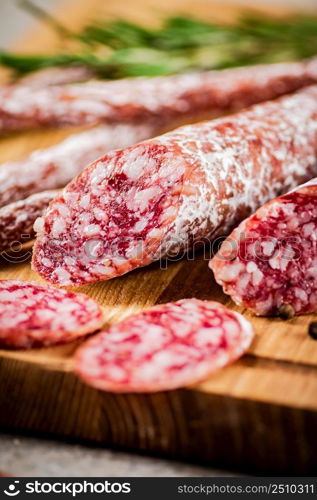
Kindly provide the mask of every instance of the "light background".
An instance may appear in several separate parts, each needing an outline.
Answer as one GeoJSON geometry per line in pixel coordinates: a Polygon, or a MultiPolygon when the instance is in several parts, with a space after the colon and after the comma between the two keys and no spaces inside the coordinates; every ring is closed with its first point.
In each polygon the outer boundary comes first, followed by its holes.
{"type": "MultiPolygon", "coordinates": [[[[31,27],[33,21],[31,16],[20,9],[17,6],[19,0],[0,0],[0,47],[5,47],[18,36],[21,35],[22,31],[31,27]]],[[[265,4],[265,3],[275,5],[276,3],[294,6],[298,5],[302,8],[312,8],[316,6],[316,13],[317,11],[317,0],[221,0],[221,3],[234,3],[250,5],[265,4]]],[[[64,0],[33,0],[33,2],[41,6],[45,7],[46,10],[53,10],[60,3],[64,0]]],[[[116,1],[114,0],[104,0],[107,1],[116,1]]]]}

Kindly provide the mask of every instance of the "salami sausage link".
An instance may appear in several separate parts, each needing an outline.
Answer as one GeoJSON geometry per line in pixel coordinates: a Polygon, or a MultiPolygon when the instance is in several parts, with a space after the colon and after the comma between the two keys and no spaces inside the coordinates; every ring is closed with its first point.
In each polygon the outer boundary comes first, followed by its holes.
{"type": "Polygon", "coordinates": [[[317,175],[317,85],[278,100],[264,103],[231,117],[184,127],[151,140],[122,150],[111,152],[88,167],[65,188],[62,195],[52,202],[45,216],[37,225],[38,238],[34,250],[33,267],[44,279],[62,286],[77,285],[115,277],[163,257],[179,254],[204,242],[214,240],[217,236],[228,234],[232,227],[270,199],[317,175]]]}
{"type": "Polygon", "coordinates": [[[61,193],[60,190],[52,190],[34,194],[25,199],[10,204],[0,208],[0,252],[8,249],[20,244],[26,243],[35,237],[35,233],[33,227],[34,223],[38,217],[42,216],[47,208],[50,201],[51,201],[61,193]]]}
{"type": "Polygon", "coordinates": [[[258,315],[279,315],[285,318],[291,317],[295,314],[317,312],[317,178],[314,179],[290,192],[267,203],[239,225],[224,242],[216,256],[211,260],[210,265],[217,281],[236,303],[251,309],[258,315]]]}
{"type": "Polygon", "coordinates": [[[20,86],[2,91],[0,95],[0,132],[38,127],[123,122],[138,122],[152,118],[163,125],[175,120],[197,121],[203,118],[211,118],[294,91],[304,86],[317,82],[317,58],[308,61],[230,69],[226,70],[177,75],[165,77],[127,79],[108,82],[96,81],[73,85],[53,86],[37,89],[27,86],[20,86]]]}
{"type": "Polygon", "coordinates": [[[253,338],[252,325],[239,314],[229,310],[219,303],[194,299],[186,299],[175,302],[156,306],[146,311],[130,317],[95,336],[84,344],[75,355],[75,372],[88,384],[99,389],[117,392],[153,392],[173,389],[200,382],[221,368],[231,363],[245,353],[253,338]]]}
{"type": "Polygon", "coordinates": [[[120,124],[113,126],[100,126],[87,131],[72,135],[60,143],[49,148],[35,151],[22,160],[0,165],[0,207],[15,201],[23,199],[34,193],[63,187],[89,163],[110,150],[129,146],[154,135],[157,129],[149,123],[141,124],[120,124]]]}
{"type": "Polygon", "coordinates": [[[95,77],[95,72],[85,66],[75,65],[74,66],[64,67],[55,67],[42,69],[35,71],[20,78],[15,84],[17,87],[26,86],[34,88],[42,88],[54,85],[62,85],[87,81],[95,77]]]}
{"type": "Polygon", "coordinates": [[[103,312],[100,306],[86,295],[63,290],[33,282],[10,280],[0,280],[0,346],[7,348],[21,348],[42,347],[69,342],[99,329],[103,322],[103,312]]]}

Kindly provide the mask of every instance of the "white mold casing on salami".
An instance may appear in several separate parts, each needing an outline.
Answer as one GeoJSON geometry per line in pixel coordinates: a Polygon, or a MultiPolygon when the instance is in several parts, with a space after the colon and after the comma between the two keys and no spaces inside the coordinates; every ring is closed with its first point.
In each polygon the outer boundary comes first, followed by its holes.
{"type": "Polygon", "coordinates": [[[85,83],[68,85],[56,85],[45,88],[33,88],[27,85],[18,85],[13,88],[1,89],[0,96],[0,131],[20,130],[26,128],[104,123],[142,122],[151,118],[165,126],[175,119],[197,121],[203,117],[210,119],[225,113],[236,111],[256,103],[275,98],[303,87],[317,82],[317,58],[305,61],[236,68],[218,71],[202,72],[151,78],[131,78],[109,82],[99,81],[90,81],[85,83]]]}
{"type": "Polygon", "coordinates": [[[93,78],[95,74],[92,70],[87,67],[78,65],[74,65],[65,67],[65,66],[46,68],[34,71],[18,79],[13,85],[21,87],[22,86],[32,87],[32,89],[39,88],[43,88],[54,85],[62,85],[87,81],[93,78]]]}
{"type": "Polygon", "coordinates": [[[216,281],[222,286],[225,293],[229,294],[236,303],[252,310],[259,315],[280,315],[285,318],[298,314],[317,312],[317,177],[310,181],[267,203],[239,225],[224,242],[216,256],[210,261],[210,266],[214,273],[216,281]]]}
{"type": "Polygon", "coordinates": [[[132,147],[110,153],[88,167],[65,188],[62,195],[51,204],[44,218],[37,225],[38,236],[34,251],[33,268],[45,279],[62,286],[77,285],[114,277],[168,255],[186,251],[201,240],[212,240],[217,236],[227,234],[230,229],[268,200],[317,175],[317,87],[310,87],[293,95],[259,105],[233,116],[185,127],[132,147]]]}

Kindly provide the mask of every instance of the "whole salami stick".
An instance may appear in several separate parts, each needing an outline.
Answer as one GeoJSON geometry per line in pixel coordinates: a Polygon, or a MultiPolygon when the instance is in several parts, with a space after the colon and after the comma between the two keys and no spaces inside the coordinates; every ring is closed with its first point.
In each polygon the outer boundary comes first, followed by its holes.
{"type": "Polygon", "coordinates": [[[216,256],[211,260],[210,265],[217,281],[236,303],[251,309],[259,315],[279,315],[286,319],[296,314],[317,312],[317,177],[294,190],[267,203],[239,225],[224,242],[216,256]]]}
{"type": "Polygon", "coordinates": [[[52,190],[38,193],[32,195],[23,200],[15,202],[0,208],[0,252],[8,249],[18,244],[26,243],[34,237],[35,233],[33,227],[35,220],[39,217],[43,215],[50,201],[51,201],[62,192],[59,190],[52,190]]]}
{"type": "Polygon", "coordinates": [[[309,61],[229,69],[227,70],[177,75],[166,77],[125,79],[111,82],[90,82],[74,85],[52,86],[38,89],[24,86],[3,90],[0,94],[0,132],[38,127],[124,122],[136,122],[151,118],[164,124],[168,124],[173,120],[197,121],[203,117],[208,119],[292,92],[306,85],[317,82],[317,58],[309,61]]]}
{"type": "Polygon", "coordinates": [[[268,200],[317,175],[317,86],[312,86],[292,95],[259,105],[233,116],[181,128],[156,138],[125,149],[111,152],[89,166],[65,188],[62,195],[52,202],[44,218],[36,223],[38,235],[33,258],[33,267],[44,279],[62,286],[77,285],[115,277],[165,256],[175,255],[212,240],[217,236],[227,234],[231,228],[268,200]]]}
{"type": "Polygon", "coordinates": [[[125,147],[136,143],[142,140],[152,137],[157,129],[149,123],[139,124],[120,124],[113,126],[105,125],[80,133],[72,135],[60,143],[50,148],[35,151],[22,160],[0,165],[0,207],[4,206],[15,201],[24,199],[34,193],[57,188],[64,186],[84,168],[89,163],[110,150],[125,147]]]}

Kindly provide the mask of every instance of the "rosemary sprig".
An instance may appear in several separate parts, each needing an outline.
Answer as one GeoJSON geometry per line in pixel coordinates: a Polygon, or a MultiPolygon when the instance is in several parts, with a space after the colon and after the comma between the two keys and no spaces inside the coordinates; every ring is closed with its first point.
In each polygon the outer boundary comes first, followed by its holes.
{"type": "Polygon", "coordinates": [[[317,55],[317,18],[299,16],[286,19],[275,19],[252,16],[244,17],[234,25],[219,25],[183,16],[177,16],[167,19],[159,29],[152,29],[123,20],[109,22],[101,21],[90,22],[84,29],[77,33],[71,32],[52,16],[32,4],[31,0],[20,0],[20,4],[31,13],[54,28],[62,37],[75,39],[75,49],[52,55],[20,55],[0,50],[0,64],[14,70],[17,75],[52,66],[63,66],[78,64],[90,67],[100,78],[119,78],[131,76],[143,76],[164,75],[191,70],[202,70],[299,59],[317,55]]]}
{"type": "Polygon", "coordinates": [[[60,34],[63,36],[72,36],[72,33],[56,19],[50,14],[40,7],[32,2],[31,0],[17,0],[17,5],[22,9],[30,13],[34,17],[38,18],[40,20],[45,22],[49,25],[60,34]]]}

